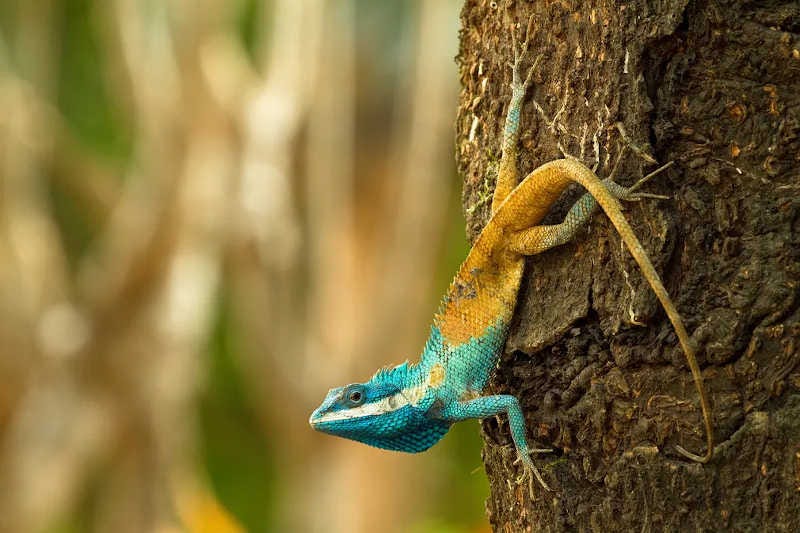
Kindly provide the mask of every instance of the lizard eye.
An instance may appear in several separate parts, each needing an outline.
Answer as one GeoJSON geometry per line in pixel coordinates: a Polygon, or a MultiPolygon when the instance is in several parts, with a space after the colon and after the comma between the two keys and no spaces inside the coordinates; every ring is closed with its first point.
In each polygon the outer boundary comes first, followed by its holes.
{"type": "Polygon", "coordinates": [[[361,403],[363,399],[363,395],[361,391],[359,390],[354,390],[349,393],[348,398],[353,404],[359,404],[361,403]]]}
{"type": "Polygon", "coordinates": [[[350,407],[355,407],[360,405],[364,403],[366,396],[363,385],[355,384],[348,387],[344,392],[343,396],[346,404],[350,407]]]}

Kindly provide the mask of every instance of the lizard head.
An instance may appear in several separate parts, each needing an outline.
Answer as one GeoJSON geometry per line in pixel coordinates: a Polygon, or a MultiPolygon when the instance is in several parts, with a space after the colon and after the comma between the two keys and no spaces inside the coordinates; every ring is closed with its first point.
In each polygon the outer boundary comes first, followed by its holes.
{"type": "Polygon", "coordinates": [[[419,402],[425,393],[424,385],[414,384],[414,380],[409,380],[409,368],[407,363],[391,369],[379,371],[370,381],[331,389],[322,403],[310,416],[309,422],[313,428],[319,431],[385,449],[413,452],[424,451],[438,441],[449,430],[449,423],[427,417],[419,402]]]}

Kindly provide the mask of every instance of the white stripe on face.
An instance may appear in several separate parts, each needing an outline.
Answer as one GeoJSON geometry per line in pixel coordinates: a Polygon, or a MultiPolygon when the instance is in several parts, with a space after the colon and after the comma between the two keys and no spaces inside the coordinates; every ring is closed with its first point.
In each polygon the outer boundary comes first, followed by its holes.
{"type": "Polygon", "coordinates": [[[385,414],[396,411],[408,405],[415,405],[423,398],[429,384],[425,383],[424,384],[402,390],[392,395],[375,402],[365,404],[345,410],[333,411],[325,414],[314,421],[314,425],[329,422],[355,419],[368,416],[375,416],[385,414]]]}

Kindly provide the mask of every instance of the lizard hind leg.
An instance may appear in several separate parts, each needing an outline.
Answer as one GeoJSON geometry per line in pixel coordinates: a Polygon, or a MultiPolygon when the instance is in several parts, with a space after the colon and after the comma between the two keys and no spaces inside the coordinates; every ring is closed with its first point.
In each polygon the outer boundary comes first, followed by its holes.
{"type": "MultiPolygon", "coordinates": [[[[586,193],[575,202],[561,224],[551,225],[538,225],[515,232],[509,238],[509,249],[522,255],[534,255],[569,242],[575,237],[577,233],[591,218],[597,208],[597,202],[591,194],[586,193]]],[[[643,192],[636,192],[645,182],[672,164],[668,163],[638,181],[630,187],[624,187],[614,182],[612,176],[602,181],[612,196],[625,201],[638,201],[644,199],[669,199],[666,196],[643,192]]]]}
{"type": "Polygon", "coordinates": [[[509,236],[508,245],[510,250],[521,255],[535,255],[571,241],[582,227],[590,220],[591,216],[596,209],[596,201],[591,195],[585,194],[572,207],[562,222],[555,225],[538,225],[515,232],[509,236]]]}
{"type": "Polygon", "coordinates": [[[532,76],[541,57],[537,58],[528,70],[524,78],[522,76],[522,63],[526,60],[529,44],[533,18],[530,17],[526,31],[525,40],[520,49],[513,28],[511,34],[513,46],[514,61],[511,66],[512,72],[512,80],[511,84],[512,94],[508,107],[503,133],[502,146],[502,153],[491,209],[492,213],[496,212],[500,205],[516,186],[519,180],[517,166],[517,146],[520,132],[522,103],[532,80],[532,76]]]}
{"type": "Polygon", "coordinates": [[[534,170],[513,192],[492,221],[508,230],[508,249],[524,255],[539,253],[570,240],[578,230],[591,216],[596,204],[600,204],[640,268],[642,273],[660,302],[674,328],[692,374],[700,401],[700,406],[706,437],[706,452],[702,456],[690,452],[677,445],[676,450],[687,459],[706,464],[712,457],[714,449],[713,425],[711,411],[701,373],[691,341],[680,316],[647,254],[623,214],[617,198],[629,200],[644,197],[644,193],[633,192],[642,181],[629,188],[622,187],[609,180],[602,181],[589,169],[578,162],[564,159],[550,162],[534,170]],[[553,226],[536,226],[545,215],[548,208],[570,181],[577,182],[589,191],[572,208],[563,223],[553,226]]]}

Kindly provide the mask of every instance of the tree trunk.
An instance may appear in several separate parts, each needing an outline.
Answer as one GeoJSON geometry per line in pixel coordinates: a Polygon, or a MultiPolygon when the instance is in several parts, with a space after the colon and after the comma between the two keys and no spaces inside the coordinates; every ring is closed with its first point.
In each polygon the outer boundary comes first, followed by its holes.
{"type": "MultiPolygon", "coordinates": [[[[520,477],[505,417],[484,422],[484,459],[492,490],[487,507],[495,531],[556,530],[800,530],[800,194],[800,8],[796,2],[635,1],[624,3],[608,0],[501,2],[467,0],[462,13],[460,72],[462,87],[457,128],[457,160],[465,182],[463,198],[472,239],[488,217],[504,116],[510,96],[512,30],[521,42],[531,15],[530,61],[541,55],[523,111],[518,167],[523,175],[566,152],[607,176],[622,152],[618,182],[629,185],[655,168],[642,154],[675,164],[647,184],[647,191],[669,195],[671,199],[628,203],[625,210],[692,334],[713,408],[716,448],[707,465],[687,461],[674,451],[677,444],[702,455],[704,438],[697,393],[670,324],[614,230],[600,214],[573,243],[529,259],[511,334],[491,387],[493,393],[512,393],[521,400],[534,446],[555,449],[534,458],[554,492],[536,486],[533,499],[520,477]]],[[[555,207],[552,221],[557,221],[582,191],[573,190],[555,207]]]]}

